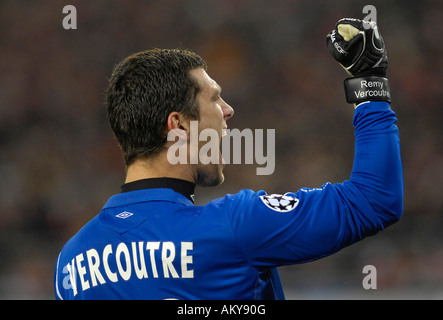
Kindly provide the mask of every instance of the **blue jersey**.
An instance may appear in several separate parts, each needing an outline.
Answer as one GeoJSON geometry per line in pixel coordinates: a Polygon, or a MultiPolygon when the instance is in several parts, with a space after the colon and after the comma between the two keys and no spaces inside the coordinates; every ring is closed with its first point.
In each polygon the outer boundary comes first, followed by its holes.
{"type": "Polygon", "coordinates": [[[354,121],[356,142],[354,164],[350,179],[338,184],[325,183],[321,188],[305,188],[282,195],[245,190],[214,200],[203,206],[194,205],[191,196],[193,184],[175,179],[153,179],[143,180],[124,186],[123,192],[110,198],[100,213],[88,223],[66,244],[57,258],[55,274],[55,291],[57,299],[281,299],[285,296],[275,267],[311,261],[331,254],[367,236],[372,235],[398,220],[402,211],[403,184],[398,132],[395,115],[387,102],[369,102],[361,105],[355,110],[354,121]]]}

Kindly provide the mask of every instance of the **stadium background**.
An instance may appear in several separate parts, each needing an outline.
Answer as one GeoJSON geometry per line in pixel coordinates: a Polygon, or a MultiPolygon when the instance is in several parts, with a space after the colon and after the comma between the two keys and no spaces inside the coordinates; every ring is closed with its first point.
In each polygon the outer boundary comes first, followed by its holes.
{"type": "Polygon", "coordinates": [[[442,35],[443,1],[296,1],[292,0],[156,1],[21,1],[1,0],[0,8],[0,299],[53,299],[53,272],[58,252],[67,239],[100,210],[108,197],[118,192],[124,178],[124,168],[118,147],[108,126],[103,105],[104,89],[113,66],[129,54],[153,47],[188,48],[196,51],[208,62],[210,75],[223,86],[224,98],[237,110],[229,128],[276,128],[276,170],[272,176],[255,176],[256,165],[230,165],[225,169],[226,181],[221,187],[197,190],[197,203],[202,204],[214,198],[246,188],[279,193],[346,180],[352,167],[353,147],[352,107],[345,103],[342,85],[345,73],[329,55],[325,45],[325,36],[338,19],[349,16],[363,18],[362,8],[368,4],[376,5],[379,24],[386,42],[390,59],[389,74],[395,110],[399,119],[405,180],[405,207],[403,220],[379,234],[327,258],[308,264],[279,268],[288,299],[386,299],[443,299],[443,191],[442,68],[442,35]],[[77,8],[78,30],[64,30],[62,8],[69,3],[77,8]],[[369,263],[377,268],[377,290],[364,290],[362,269],[369,263]]]}

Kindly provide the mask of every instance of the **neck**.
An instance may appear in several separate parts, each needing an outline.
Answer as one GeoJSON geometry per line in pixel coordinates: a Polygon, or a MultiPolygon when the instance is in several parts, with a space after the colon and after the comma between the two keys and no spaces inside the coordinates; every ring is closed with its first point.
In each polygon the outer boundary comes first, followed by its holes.
{"type": "Polygon", "coordinates": [[[173,178],[179,179],[195,183],[195,179],[191,169],[189,165],[182,165],[180,164],[172,165],[166,160],[164,155],[160,154],[146,159],[139,159],[135,160],[132,164],[128,166],[126,174],[126,178],[125,183],[133,182],[139,180],[153,178],[160,178],[164,177],[173,178]]]}

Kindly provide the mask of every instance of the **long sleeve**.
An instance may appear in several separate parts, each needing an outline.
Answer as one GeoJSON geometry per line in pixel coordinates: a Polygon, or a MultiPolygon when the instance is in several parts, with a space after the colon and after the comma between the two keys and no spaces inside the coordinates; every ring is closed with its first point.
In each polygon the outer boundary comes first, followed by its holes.
{"type": "Polygon", "coordinates": [[[252,265],[269,267],[310,261],[326,256],[379,231],[399,220],[402,213],[403,195],[403,178],[399,142],[399,135],[395,115],[387,102],[368,102],[357,107],[354,114],[355,136],[355,148],[354,163],[350,179],[340,183],[326,183],[320,188],[302,188],[295,192],[290,192],[283,195],[268,195],[263,191],[256,192],[244,190],[235,195],[225,197],[230,209],[229,217],[233,232],[239,243],[242,250],[252,265]]]}
{"type": "Polygon", "coordinates": [[[394,113],[390,108],[389,104],[385,102],[369,102],[360,105],[356,110],[354,117],[355,135],[356,140],[355,147],[355,159],[350,181],[364,194],[385,226],[397,221],[401,216],[403,208],[403,176],[400,152],[400,144],[398,128],[395,124],[397,120],[394,113]]]}

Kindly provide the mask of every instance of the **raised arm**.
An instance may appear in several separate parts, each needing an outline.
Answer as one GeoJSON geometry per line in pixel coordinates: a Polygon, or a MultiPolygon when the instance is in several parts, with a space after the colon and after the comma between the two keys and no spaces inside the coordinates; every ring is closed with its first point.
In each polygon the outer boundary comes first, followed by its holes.
{"type": "MultiPolygon", "coordinates": [[[[347,78],[344,83],[346,100],[360,109],[356,111],[354,119],[356,145],[354,165],[351,177],[351,181],[366,197],[377,213],[387,213],[398,219],[402,213],[403,199],[403,178],[400,154],[399,138],[395,115],[389,108],[391,98],[389,84],[387,77],[388,56],[383,39],[376,23],[349,18],[345,18],[338,21],[334,29],[327,37],[327,45],[331,55],[335,58],[351,77],[347,78]]],[[[385,223],[389,224],[388,219],[384,217],[385,223]]]]}
{"type": "Polygon", "coordinates": [[[403,177],[400,153],[399,135],[395,115],[390,106],[390,92],[386,76],[387,58],[383,40],[376,26],[366,30],[362,21],[354,19],[342,19],[337,24],[333,32],[328,35],[328,47],[334,56],[352,77],[345,80],[345,90],[348,102],[356,105],[353,122],[355,129],[355,148],[354,163],[350,179],[336,184],[326,183],[320,188],[302,188],[296,192],[291,192],[284,195],[267,195],[263,190],[257,193],[245,190],[234,196],[227,198],[230,209],[230,222],[235,236],[239,241],[241,249],[250,262],[258,267],[267,267],[310,261],[329,255],[367,236],[374,234],[395,222],[401,217],[403,205],[403,177]],[[339,30],[345,30],[340,35],[339,30]]]}

